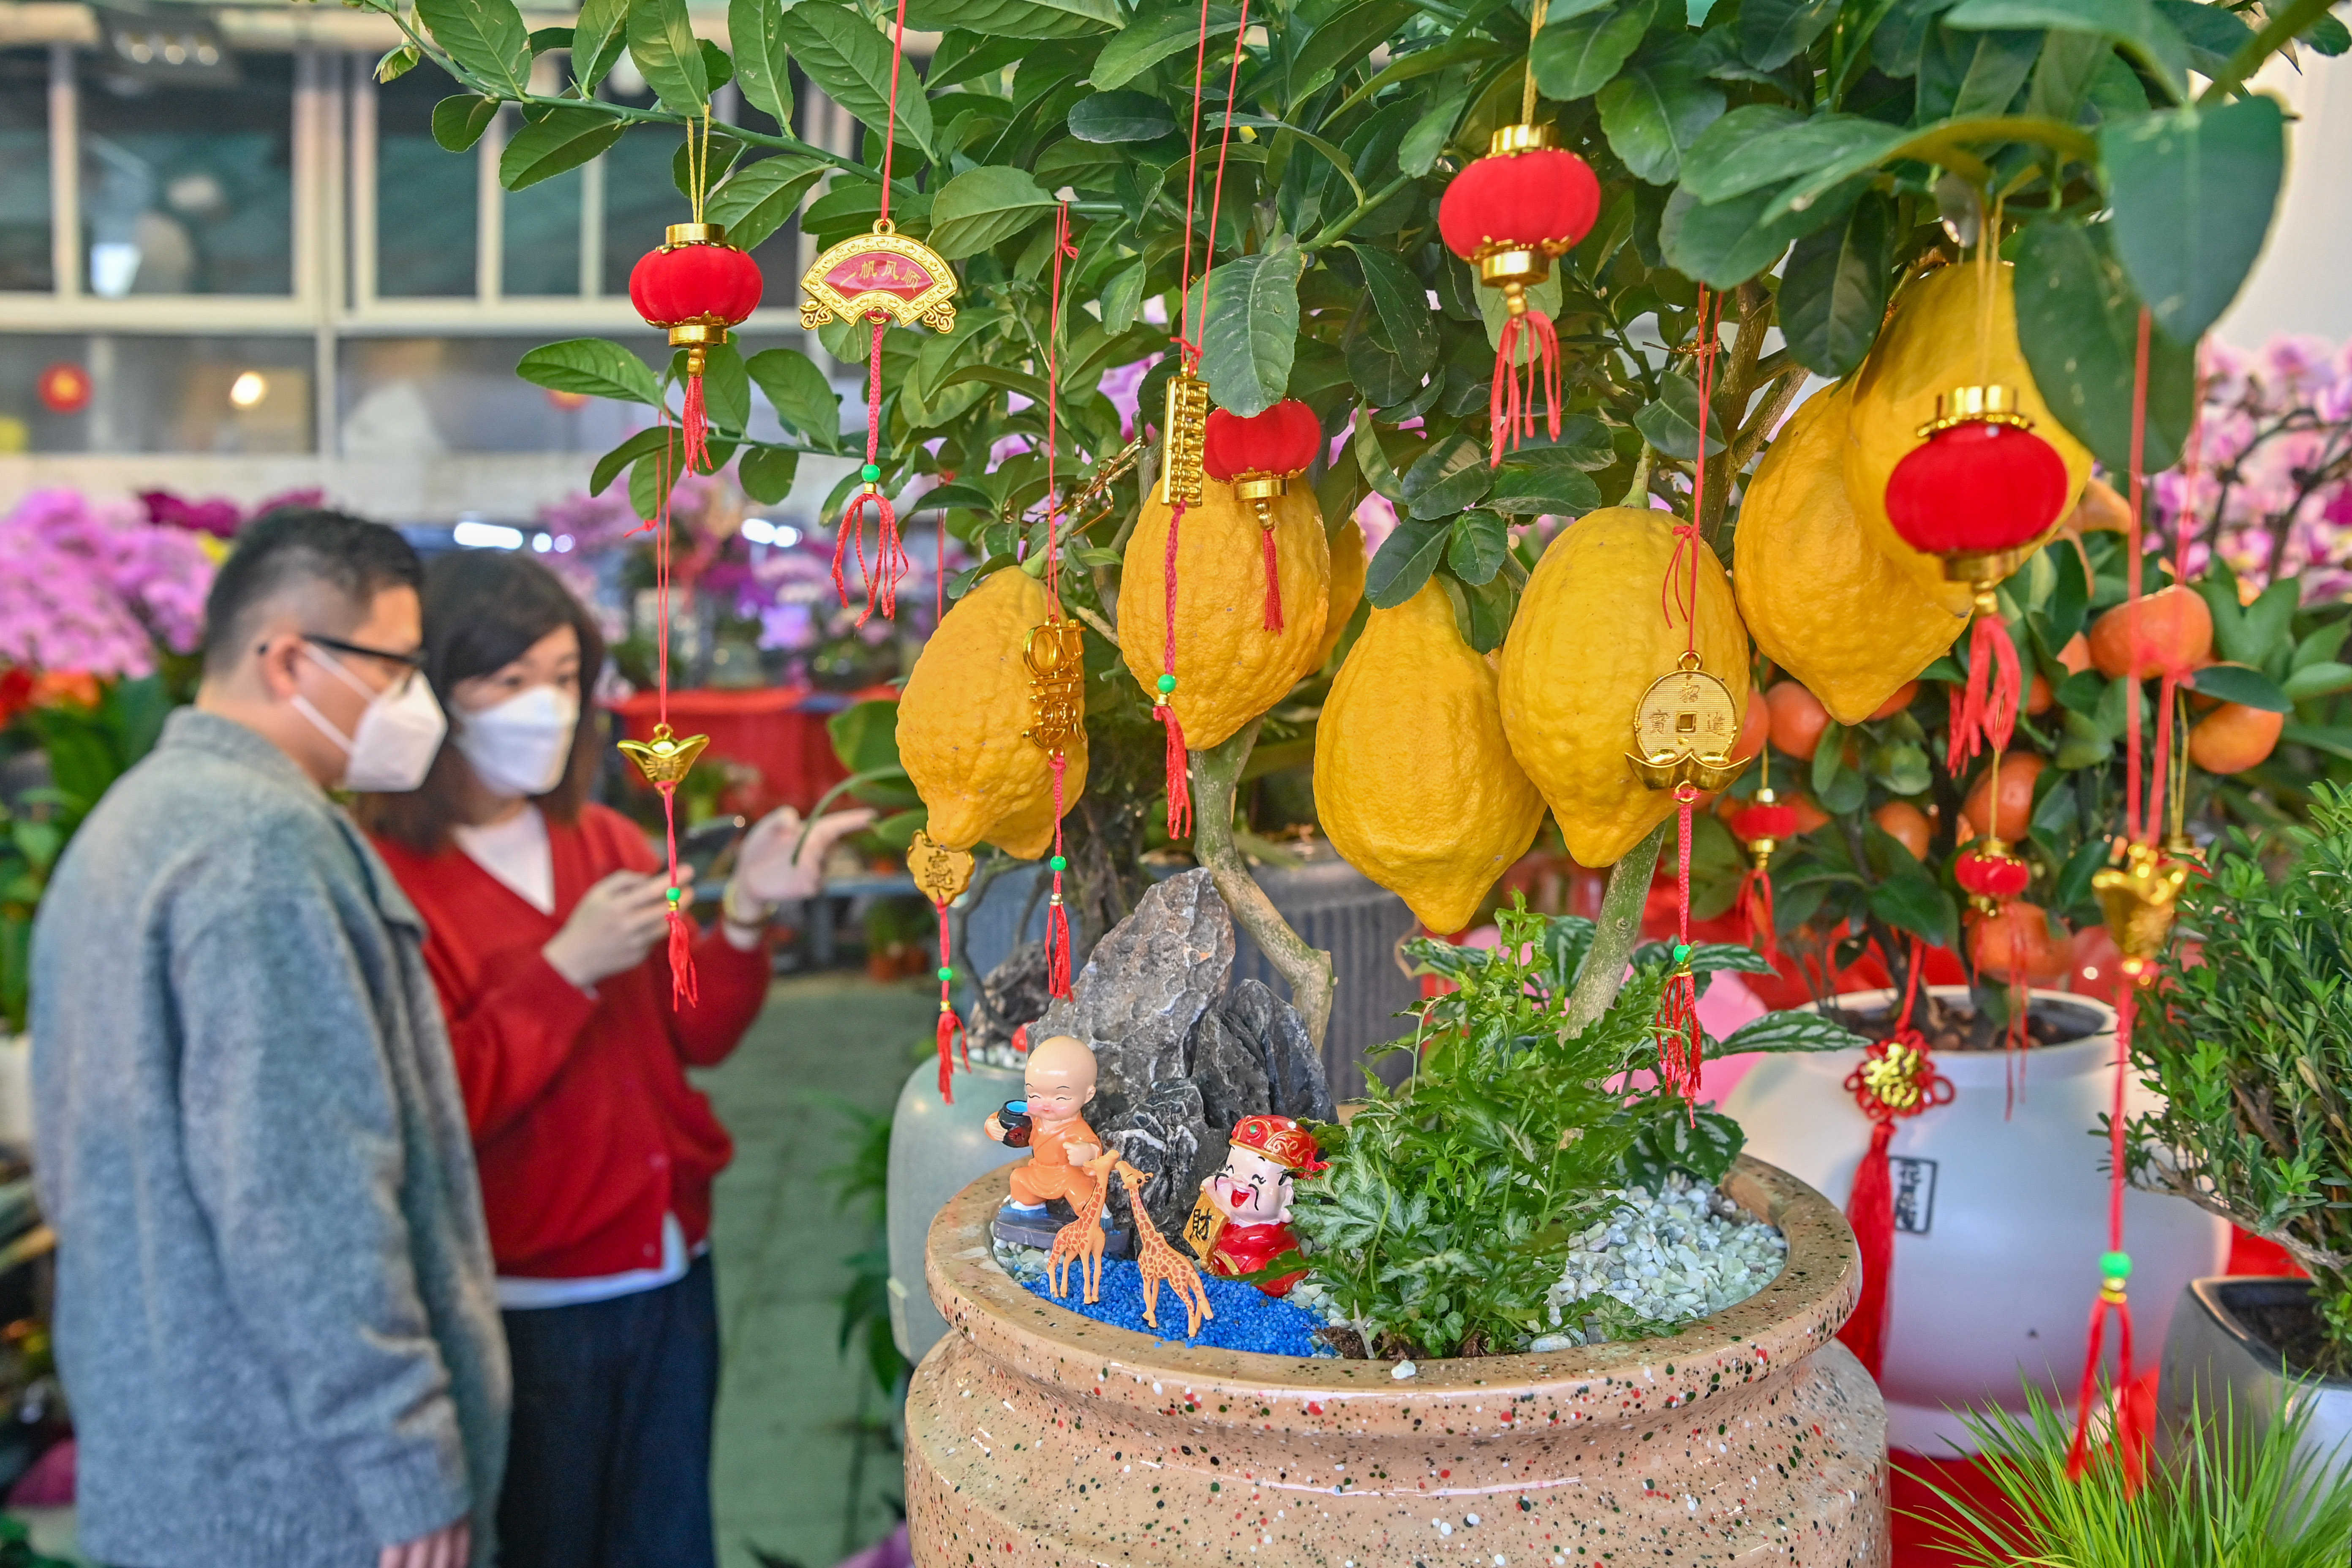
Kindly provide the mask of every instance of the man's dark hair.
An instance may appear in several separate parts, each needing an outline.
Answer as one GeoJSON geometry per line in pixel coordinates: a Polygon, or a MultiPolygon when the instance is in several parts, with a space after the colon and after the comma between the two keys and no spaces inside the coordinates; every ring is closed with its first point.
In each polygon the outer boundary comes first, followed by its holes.
{"type": "MultiPolygon", "coordinates": [[[[461,681],[495,673],[565,625],[573,628],[580,650],[581,712],[565,773],[536,803],[549,818],[562,825],[573,822],[588,798],[606,753],[602,726],[589,696],[605,659],[604,643],[593,616],[553,574],[528,556],[488,550],[464,550],[436,559],[425,575],[422,602],[426,676],[445,710],[455,710],[455,689],[461,681]]],[[[352,804],[363,827],[427,854],[446,845],[452,826],[461,823],[468,769],[452,739],[446,739],[426,778],[416,791],[395,795],[362,795],[352,804]]]]}
{"type": "MultiPolygon", "coordinates": [[[[207,596],[203,652],[205,671],[215,674],[232,667],[254,631],[257,614],[272,600],[298,585],[318,583],[332,590],[350,604],[352,623],[363,618],[376,595],[399,585],[422,590],[422,567],[415,550],[395,529],[339,511],[289,507],[268,512],[239,531],[234,549],[216,575],[207,596]]],[[[345,627],[311,628],[322,633],[345,627]]]]}

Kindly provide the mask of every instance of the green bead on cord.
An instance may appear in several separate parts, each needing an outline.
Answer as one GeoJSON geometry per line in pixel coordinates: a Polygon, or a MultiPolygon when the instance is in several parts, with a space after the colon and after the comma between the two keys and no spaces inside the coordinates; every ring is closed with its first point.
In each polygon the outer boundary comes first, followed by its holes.
{"type": "Polygon", "coordinates": [[[1067,861],[1065,856],[1057,854],[1051,858],[1048,863],[1051,869],[1056,872],[1060,872],[1067,869],[1067,861]]]}
{"type": "Polygon", "coordinates": [[[2119,1251],[2110,1251],[2103,1255],[2100,1260],[2100,1270],[2104,1279],[2119,1283],[2128,1279],[2133,1269],[2133,1262],[2128,1254],[2119,1251]]]}
{"type": "Polygon", "coordinates": [[[668,889],[667,894],[667,901],[674,907],[679,903],[683,896],[683,889],[676,887],[668,889]]]}
{"type": "Polygon", "coordinates": [[[1673,961],[1678,964],[1687,963],[1693,954],[1694,949],[1691,944],[1679,942],[1673,948],[1673,961]]]}
{"type": "Polygon", "coordinates": [[[1172,693],[1177,684],[1176,678],[1171,674],[1164,674],[1158,678],[1157,689],[1163,694],[1172,693]]]}
{"type": "Polygon", "coordinates": [[[861,480],[869,484],[877,482],[882,478],[882,471],[879,466],[872,463],[868,463],[862,466],[860,472],[861,480]]]}
{"type": "Polygon", "coordinates": [[[949,982],[953,979],[955,972],[951,965],[940,965],[936,972],[936,977],[942,982],[949,982]]]}

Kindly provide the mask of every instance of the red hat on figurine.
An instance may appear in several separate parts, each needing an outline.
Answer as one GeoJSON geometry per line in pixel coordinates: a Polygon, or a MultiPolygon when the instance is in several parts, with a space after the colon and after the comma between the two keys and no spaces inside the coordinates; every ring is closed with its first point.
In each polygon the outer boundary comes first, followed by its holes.
{"type": "Polygon", "coordinates": [[[1317,1174],[1327,1169],[1328,1164],[1319,1159],[1319,1148],[1314,1137],[1291,1118],[1275,1115],[1255,1115],[1244,1118],[1234,1127],[1230,1143],[1259,1153],[1295,1174],[1317,1174]]]}

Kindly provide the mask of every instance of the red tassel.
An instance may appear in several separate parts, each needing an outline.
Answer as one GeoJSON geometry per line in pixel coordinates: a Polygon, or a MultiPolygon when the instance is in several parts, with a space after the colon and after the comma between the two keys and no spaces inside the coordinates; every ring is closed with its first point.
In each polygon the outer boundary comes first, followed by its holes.
{"type": "Polygon", "coordinates": [[[1780,960],[1773,890],[1769,873],[1761,868],[1752,868],[1743,875],[1736,903],[1745,921],[1749,942],[1769,962],[1777,965],[1780,960]]]}
{"type": "Polygon", "coordinates": [[[1875,1379],[1882,1372],[1887,1329],[1895,1230],[1890,1161],[1887,1152],[1893,1131],[1892,1120],[1879,1120],[1874,1125],[1869,1147],[1858,1168],[1846,1212],[1861,1254],[1862,1280],[1859,1302],[1838,1335],[1875,1379]]]}
{"type": "MultiPolygon", "coordinates": [[[[1669,977],[1652,1024],[1658,1054],[1657,1075],[1663,1086],[1692,1101],[1694,1118],[1702,1067],[1703,1036],[1696,1013],[1696,980],[1686,963],[1680,963],[1669,977]]],[[[1697,790],[1686,784],[1678,787],[1679,895],[1678,942],[1687,944],[1693,810],[1697,790]]]]}
{"type": "Polygon", "coordinates": [[[2079,1480],[2089,1465],[2089,1428],[2102,1361],[2104,1327],[2111,1312],[2117,1325],[2119,1361],[2116,1383],[2115,1447],[2123,1466],[2127,1488],[2136,1491],[2144,1478],[2154,1425],[2153,1399],[2147,1391],[2137,1387],[2134,1370],[2133,1323],[2126,1289],[2130,1259],[2123,1254],[2125,1202],[2124,1098],[2136,1000],[2134,989],[2127,984],[2116,994],[2116,1067],[2110,1119],[2109,1258],[2102,1259],[2103,1288],[2091,1307],[2089,1344],[2078,1397],[2078,1413],[2067,1465],[2068,1479],[2079,1480]],[[2109,1259],[2121,1259],[2120,1272],[2109,1272],[2109,1259]]]}
{"type": "Polygon", "coordinates": [[[674,1005],[693,1006],[698,1005],[698,988],[692,955],[693,928],[681,909],[675,819],[675,783],[659,786],[664,802],[668,869],[667,955],[672,974],[674,1005]]]}
{"type": "Polygon", "coordinates": [[[1547,314],[1531,310],[1507,318],[1501,331],[1494,376],[1490,387],[1491,466],[1500,465],[1507,449],[1516,449],[1522,439],[1533,437],[1535,399],[1539,389],[1547,399],[1547,429],[1556,441],[1561,429],[1559,350],[1555,327],[1547,314]],[[1535,351],[1526,364],[1518,362],[1523,339],[1532,339],[1535,351]]]}
{"type": "MultiPolygon", "coordinates": [[[[968,1038],[951,1004],[952,977],[943,973],[940,983],[940,1015],[937,1023],[937,1045],[940,1070],[940,1089],[944,1103],[953,1104],[950,1082],[950,1046],[954,1046],[962,1058],[964,1068],[969,1071],[968,1038]]],[[[951,971],[950,931],[946,903],[936,907],[939,920],[938,949],[941,972],[951,971]]]]}
{"type": "Polygon", "coordinates": [[[2013,734],[2022,696],[2021,672],[2015,646],[2003,619],[1998,615],[1979,616],[1971,632],[1969,677],[1964,699],[1956,692],[1948,762],[1954,775],[1960,773],[1979,750],[2005,751],[2013,734]]]}
{"type": "Polygon", "coordinates": [[[698,371],[688,376],[682,413],[684,466],[688,473],[709,472],[710,463],[708,444],[708,420],[703,374],[698,371]]]}
{"type": "Polygon", "coordinates": [[[860,575],[866,579],[866,603],[856,624],[863,627],[878,608],[886,618],[894,617],[898,587],[911,566],[900,535],[895,510],[887,498],[877,489],[863,490],[850,500],[837,531],[831,577],[845,607],[852,602],[845,568],[846,552],[854,546],[860,575]],[[869,506],[877,513],[877,549],[870,573],[863,545],[863,510],[869,506]]]}
{"type": "Polygon", "coordinates": [[[1262,527],[1263,551],[1265,582],[1264,630],[1279,633],[1285,626],[1278,574],[1278,557],[1274,531],[1271,526],[1262,527]]]}
{"type": "Polygon", "coordinates": [[[1172,705],[1163,703],[1154,709],[1154,717],[1163,722],[1166,735],[1165,784],[1168,797],[1167,833],[1171,840],[1190,837],[1192,831],[1192,809],[1189,789],[1189,752],[1181,725],[1172,705]]]}
{"type": "Polygon", "coordinates": [[[1054,864],[1052,889],[1048,909],[1046,942],[1048,963],[1049,994],[1055,998],[1068,998],[1072,994],[1071,935],[1064,896],[1064,844],[1062,827],[1066,754],[1057,751],[1052,756],[1053,796],[1055,814],[1054,864]]]}

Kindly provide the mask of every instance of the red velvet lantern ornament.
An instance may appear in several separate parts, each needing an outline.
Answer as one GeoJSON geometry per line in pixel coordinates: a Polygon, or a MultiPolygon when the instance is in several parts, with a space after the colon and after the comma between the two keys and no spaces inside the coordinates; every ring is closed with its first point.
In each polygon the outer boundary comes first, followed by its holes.
{"type": "Polygon", "coordinates": [[[1286,493],[1289,481],[1310,468],[1323,441],[1320,424],[1311,409],[1300,400],[1284,399],[1257,416],[1243,416],[1219,408],[1209,413],[1203,444],[1203,468],[1210,479],[1233,485],[1236,499],[1253,503],[1261,527],[1266,586],[1264,626],[1267,631],[1281,631],[1284,626],[1271,501],[1286,493]]]}
{"type": "Polygon", "coordinates": [[[1750,803],[1731,813],[1728,825],[1733,835],[1744,844],[1752,863],[1740,882],[1737,903],[1746,921],[1751,942],[1769,960],[1778,962],[1777,921],[1768,866],[1781,842],[1795,836],[1799,826],[1795,807],[1781,802],[1768,784],[1759,787],[1750,803]]]}
{"type": "Polygon", "coordinates": [[[2002,905],[2022,896],[2030,884],[2031,871],[2025,863],[2010,852],[2008,846],[1997,837],[1988,837],[1962,851],[1954,858],[1954,877],[1977,910],[1987,916],[1998,915],[2002,905]]]}
{"type": "Polygon", "coordinates": [[[633,305],[649,324],[667,329],[670,344],[686,348],[688,381],[682,417],[685,468],[689,473],[709,470],[708,426],[703,384],[709,348],[728,342],[729,329],[748,318],[761,302],[764,281],[755,260],[746,252],[727,243],[723,226],[710,222],[668,225],[664,245],[642,258],[630,274],[630,295],[633,305]]]}
{"type": "MultiPolygon", "coordinates": [[[[1551,320],[1529,306],[1525,290],[1548,277],[1551,261],[1580,241],[1597,220],[1601,201],[1600,183],[1589,165],[1577,154],[1554,147],[1552,127],[1521,122],[1494,131],[1486,157],[1470,163],[1448,185],[1440,203],[1440,231],[1449,249],[1477,267],[1481,283],[1503,290],[1507,315],[1500,339],[1490,395],[1491,463],[1499,465],[1506,448],[1533,435],[1535,396],[1538,381],[1547,400],[1547,428],[1555,439],[1560,431],[1559,344],[1551,320]]],[[[1530,79],[1523,106],[1523,120],[1532,118],[1534,88],[1530,79]]]]}
{"type": "Polygon", "coordinates": [[[1982,749],[2005,750],[2013,731],[2023,688],[2017,651],[2000,614],[1995,584],[2015,570],[2057,523],[2068,502],[2069,483],[2063,461],[2019,410],[2013,388],[1989,384],[1958,386],[1937,400],[1936,417],[1919,430],[1924,440],[1897,464],[1888,482],[1885,500],[1892,527],[1911,547],[1942,558],[1948,578],[1974,587],[1976,613],[1965,691],[1955,691],[1948,761],[1956,774],[1982,749]]]}

